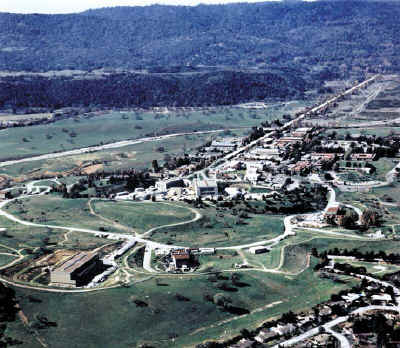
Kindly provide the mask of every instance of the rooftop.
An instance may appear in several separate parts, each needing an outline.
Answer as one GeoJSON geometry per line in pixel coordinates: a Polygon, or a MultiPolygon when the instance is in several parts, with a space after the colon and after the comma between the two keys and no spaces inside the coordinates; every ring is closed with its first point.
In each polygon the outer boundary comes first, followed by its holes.
{"type": "Polygon", "coordinates": [[[216,187],[217,185],[217,184],[216,180],[197,180],[196,183],[197,186],[200,187],[216,187]]]}
{"type": "Polygon", "coordinates": [[[91,253],[81,252],[77,254],[68,259],[64,262],[56,267],[53,271],[60,271],[68,273],[71,273],[82,266],[83,265],[91,260],[98,254],[94,253],[91,253]]]}

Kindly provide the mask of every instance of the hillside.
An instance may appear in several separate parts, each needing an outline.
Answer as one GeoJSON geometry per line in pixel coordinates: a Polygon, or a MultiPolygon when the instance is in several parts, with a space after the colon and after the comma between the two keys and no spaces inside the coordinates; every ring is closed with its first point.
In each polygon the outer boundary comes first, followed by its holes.
{"type": "Polygon", "coordinates": [[[369,66],[386,70],[398,70],[399,28],[400,5],[396,2],[321,1],[313,2],[238,4],[188,7],[180,6],[117,7],[88,11],[82,14],[60,15],[32,15],[0,14],[0,69],[33,71],[71,68],[85,70],[103,68],[143,69],[160,66],[256,66],[264,68],[290,66],[307,69],[311,66],[334,70],[340,68],[340,73],[346,74],[359,67],[365,69],[369,66]]]}
{"type": "Polygon", "coordinates": [[[138,106],[144,107],[173,105],[178,106],[199,106],[236,104],[250,100],[260,100],[294,98],[301,98],[305,90],[313,86],[311,82],[307,83],[299,72],[293,71],[285,76],[284,71],[274,73],[224,71],[209,72],[162,74],[148,74],[128,73],[100,75],[87,75],[52,77],[33,75],[0,78],[0,108],[11,109],[18,111],[32,107],[43,107],[53,109],[68,106],[94,106],[115,107],[138,106]]]}

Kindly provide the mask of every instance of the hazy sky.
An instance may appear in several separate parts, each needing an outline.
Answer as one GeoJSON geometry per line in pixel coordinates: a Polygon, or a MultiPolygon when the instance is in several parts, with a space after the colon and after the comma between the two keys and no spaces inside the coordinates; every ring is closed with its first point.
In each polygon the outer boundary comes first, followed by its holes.
{"type": "Polygon", "coordinates": [[[92,8],[119,6],[137,6],[150,5],[155,3],[173,5],[196,5],[200,3],[212,4],[216,4],[236,2],[261,2],[267,0],[250,0],[246,1],[234,0],[155,0],[0,0],[0,12],[27,13],[65,13],[80,12],[92,8]]]}

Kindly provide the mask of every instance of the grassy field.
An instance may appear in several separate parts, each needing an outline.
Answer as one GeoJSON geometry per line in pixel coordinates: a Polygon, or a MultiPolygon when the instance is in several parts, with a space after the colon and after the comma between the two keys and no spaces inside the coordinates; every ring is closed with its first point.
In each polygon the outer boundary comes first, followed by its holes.
{"type": "MultiPolygon", "coordinates": [[[[388,273],[392,273],[400,271],[400,266],[387,264],[383,264],[367,262],[346,262],[356,267],[365,267],[369,273],[374,274],[383,275],[388,273]]],[[[340,261],[338,261],[342,263],[344,262],[340,261]]]]}
{"type": "Polygon", "coordinates": [[[291,245],[286,247],[284,251],[285,253],[285,257],[284,262],[282,266],[282,270],[290,273],[294,273],[299,272],[306,267],[307,263],[307,248],[301,245],[291,245]]]}
{"type": "Polygon", "coordinates": [[[379,180],[383,180],[383,182],[386,178],[386,174],[396,166],[398,162],[393,161],[393,159],[386,158],[382,158],[377,161],[372,162],[372,163],[376,168],[376,173],[374,173],[375,177],[379,180]]]}
{"type": "Polygon", "coordinates": [[[333,129],[331,130],[337,132],[338,135],[346,135],[347,133],[352,134],[370,135],[383,136],[381,137],[387,136],[393,134],[400,134],[400,128],[391,126],[393,127],[378,127],[364,128],[366,127],[360,128],[344,128],[333,129]]]}
{"type": "Polygon", "coordinates": [[[368,208],[378,211],[382,217],[382,222],[381,226],[375,227],[371,227],[368,232],[371,233],[380,229],[386,234],[390,236],[393,230],[393,226],[400,224],[400,208],[395,205],[399,202],[400,187],[400,183],[394,183],[387,186],[372,189],[370,192],[338,192],[337,199],[341,202],[359,207],[362,211],[368,208]],[[381,202],[388,202],[394,206],[383,205],[381,202]]]}
{"type": "Polygon", "coordinates": [[[89,234],[64,231],[54,229],[28,226],[21,225],[11,221],[3,217],[0,217],[0,226],[8,231],[0,233],[0,252],[12,253],[16,254],[15,250],[26,249],[32,249],[45,246],[53,246],[57,245],[66,248],[91,249],[101,246],[107,243],[107,240],[101,239],[89,234]]]}
{"type": "MultiPolygon", "coordinates": [[[[137,278],[139,282],[128,288],[121,288],[83,294],[68,294],[48,293],[22,289],[16,289],[23,310],[31,323],[35,323],[37,314],[44,314],[49,320],[57,322],[58,327],[40,330],[40,336],[50,347],[63,347],[67,346],[80,347],[134,347],[144,343],[158,347],[183,347],[192,346],[205,340],[232,336],[244,328],[253,329],[269,318],[276,317],[289,310],[300,311],[328,299],[330,295],[355,284],[352,280],[346,284],[341,284],[319,278],[311,269],[317,261],[312,258],[310,268],[296,276],[245,270],[236,272],[240,277],[240,285],[234,285],[231,280],[231,272],[207,276],[169,276],[145,279],[140,273],[137,278]],[[220,292],[231,299],[234,306],[250,311],[247,315],[242,316],[224,311],[208,300],[220,292]],[[28,299],[31,294],[43,302],[33,302],[28,299]],[[224,283],[230,286],[230,291],[223,290],[219,287],[224,283]],[[180,301],[175,294],[183,295],[188,300],[180,301]]],[[[329,238],[322,238],[312,234],[299,232],[296,236],[284,240],[280,246],[273,248],[270,253],[258,255],[243,254],[250,264],[260,263],[266,265],[268,257],[270,266],[278,267],[282,246],[287,245],[282,270],[293,273],[299,271],[299,265],[304,265],[305,255],[314,247],[321,251],[335,248],[344,249],[357,248],[363,252],[384,250],[397,253],[400,242],[387,241],[371,242],[329,238]]],[[[234,251],[221,251],[216,255],[200,259],[203,266],[221,265],[213,270],[230,268],[233,262],[243,262],[243,255],[234,251]]],[[[15,338],[22,339],[26,347],[36,347],[35,342],[18,323],[11,323],[9,329],[15,338]]],[[[79,237],[79,233],[69,233],[69,241],[79,237]]]]}
{"type": "Polygon", "coordinates": [[[9,255],[4,255],[0,253],[0,267],[4,265],[8,264],[14,260],[17,258],[9,255]]]}
{"type": "Polygon", "coordinates": [[[143,233],[152,228],[165,225],[188,221],[194,218],[195,214],[187,208],[165,203],[148,203],[126,202],[115,202],[95,201],[93,204],[95,212],[100,215],[108,219],[110,219],[132,228],[139,233],[143,233]]]}
{"type": "Polygon", "coordinates": [[[288,310],[300,310],[328,298],[330,294],[350,285],[337,284],[326,280],[321,280],[310,270],[298,277],[291,279],[277,275],[272,275],[259,272],[240,272],[240,287],[233,286],[229,274],[217,278],[199,277],[181,279],[177,278],[163,278],[160,282],[164,286],[157,286],[154,280],[138,283],[130,288],[123,288],[84,294],[67,294],[48,293],[17,289],[17,293],[21,300],[21,305],[29,320],[33,320],[38,313],[42,313],[58,324],[58,328],[49,328],[40,332],[42,338],[52,347],[133,347],[143,343],[159,347],[173,347],[192,346],[197,342],[218,337],[224,333],[229,336],[246,326],[254,325],[288,310]],[[250,311],[249,315],[239,318],[234,314],[221,310],[213,303],[205,299],[206,294],[211,297],[221,292],[232,299],[233,305],[250,311]],[[236,290],[229,292],[217,289],[224,282],[229,283],[236,290]],[[32,303],[27,298],[31,294],[40,299],[42,303],[32,303]],[[180,302],[176,297],[177,292],[189,300],[180,302]],[[283,301],[270,308],[263,307],[276,301],[283,301]],[[143,307],[137,306],[134,301],[145,301],[143,307]],[[229,319],[227,323],[221,324],[225,319],[229,319]]]}
{"type": "MultiPolygon", "coordinates": [[[[198,134],[166,139],[160,141],[144,143],[125,147],[117,149],[100,151],[96,152],[53,159],[28,162],[12,165],[6,167],[0,168],[0,173],[15,177],[26,175],[34,175],[39,176],[43,174],[57,174],[61,172],[71,170],[87,163],[92,163],[95,161],[101,161],[104,170],[114,171],[118,169],[135,168],[148,168],[151,164],[152,160],[155,159],[162,163],[166,155],[175,156],[182,154],[202,145],[216,137],[216,134],[198,134]],[[163,147],[165,151],[161,152],[157,151],[158,147],[163,147]]],[[[233,134],[240,135],[248,131],[248,128],[243,130],[234,132],[233,134]]]]}
{"type": "Polygon", "coordinates": [[[55,243],[60,242],[63,234],[58,231],[45,228],[26,226],[18,224],[0,216],[0,226],[7,229],[5,233],[3,232],[0,233],[0,245],[15,249],[28,248],[32,248],[44,246],[44,241],[47,237],[50,242],[55,243]]]}
{"type": "MultiPolygon", "coordinates": [[[[6,129],[0,132],[0,139],[2,146],[0,150],[0,161],[13,158],[27,157],[47,153],[64,151],[78,148],[123,140],[142,138],[154,133],[163,134],[220,129],[235,128],[232,135],[240,136],[248,133],[250,127],[259,125],[264,121],[279,118],[284,114],[295,112],[305,106],[303,101],[288,103],[280,103],[272,105],[266,109],[252,110],[229,107],[223,107],[200,111],[178,111],[165,114],[150,112],[107,112],[102,115],[90,118],[78,118],[63,120],[48,125],[6,129]]],[[[97,160],[103,162],[105,169],[116,169],[133,167],[138,168],[148,167],[153,159],[162,160],[165,154],[179,155],[212,139],[213,135],[189,135],[171,139],[110,150],[58,159],[26,163],[0,168],[0,173],[14,177],[33,173],[39,176],[43,174],[54,174],[63,171],[70,170],[86,162],[97,160]],[[162,153],[155,150],[158,146],[163,146],[166,150],[162,153]]]]}
{"type": "Polygon", "coordinates": [[[157,241],[179,243],[195,246],[207,246],[218,247],[239,244],[244,244],[273,238],[282,233],[284,228],[283,223],[283,217],[271,215],[255,215],[249,214],[249,218],[242,219],[241,223],[237,225],[238,217],[233,215],[229,211],[219,212],[212,207],[198,210],[204,216],[201,220],[182,226],[177,226],[163,229],[155,233],[152,238],[157,241]]]}
{"type": "Polygon", "coordinates": [[[216,129],[248,127],[259,125],[262,121],[280,117],[279,113],[266,110],[244,110],[233,108],[220,108],[213,112],[197,112],[158,114],[152,112],[142,113],[124,112],[126,113],[110,112],[103,115],[90,118],[79,118],[62,120],[54,123],[30,127],[10,128],[0,132],[0,141],[2,145],[0,152],[0,160],[11,156],[28,156],[59,151],[63,151],[76,148],[128,139],[135,139],[145,137],[150,133],[163,134],[216,129]]]}
{"type": "Polygon", "coordinates": [[[87,199],[64,199],[60,196],[56,195],[48,195],[44,196],[38,196],[12,202],[5,207],[7,211],[25,220],[41,224],[60,226],[75,227],[97,230],[102,227],[109,231],[118,231],[113,224],[101,220],[90,213],[87,199]]]}

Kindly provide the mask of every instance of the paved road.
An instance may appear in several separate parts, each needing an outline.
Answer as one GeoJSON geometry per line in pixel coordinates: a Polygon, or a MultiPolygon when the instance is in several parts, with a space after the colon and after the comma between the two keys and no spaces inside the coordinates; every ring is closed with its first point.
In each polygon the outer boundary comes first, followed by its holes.
{"type": "MultiPolygon", "coordinates": [[[[327,332],[331,333],[338,338],[341,344],[340,348],[350,348],[351,346],[349,342],[346,337],[334,331],[331,329],[339,324],[347,321],[350,316],[343,316],[335,319],[323,325],[322,325],[327,332]]],[[[273,348],[285,347],[289,347],[294,345],[318,334],[319,332],[319,327],[307,331],[300,335],[280,343],[280,344],[273,346],[273,348]]],[[[369,311],[373,310],[390,311],[395,311],[400,312],[400,307],[396,306],[379,306],[371,305],[373,306],[362,307],[355,310],[350,314],[362,314],[369,311]]]]}
{"type": "MultiPolygon", "coordinates": [[[[362,314],[371,310],[392,311],[396,311],[400,313],[400,308],[399,304],[400,298],[400,289],[389,283],[369,276],[356,274],[350,274],[351,276],[358,277],[362,279],[366,279],[372,282],[378,283],[386,287],[391,286],[393,290],[396,297],[397,306],[385,306],[373,305],[359,308],[351,312],[351,314],[362,314]]],[[[345,336],[332,330],[332,328],[339,324],[347,321],[350,315],[346,315],[337,318],[323,325],[325,331],[329,332],[339,340],[341,348],[350,348],[351,346],[349,342],[345,336]]],[[[293,345],[318,334],[320,329],[318,327],[310,330],[298,336],[292,338],[283,342],[278,345],[273,346],[273,348],[284,347],[289,347],[293,345]]]]}
{"type": "MultiPolygon", "coordinates": [[[[306,112],[300,114],[297,118],[286,123],[281,127],[277,129],[281,130],[285,130],[289,128],[309,115],[324,110],[328,106],[334,103],[344,96],[351,94],[358,89],[361,88],[376,79],[380,75],[374,75],[374,76],[354,86],[341,94],[331,98],[319,105],[314,107],[306,112]]],[[[259,142],[264,140],[272,136],[276,132],[275,130],[266,134],[262,137],[253,141],[247,145],[241,147],[235,151],[226,155],[216,161],[227,161],[232,159],[244,152],[247,151],[254,146],[259,142]]],[[[205,168],[197,172],[192,173],[187,177],[192,177],[195,175],[200,173],[207,168],[205,168]]],[[[212,167],[215,163],[214,161],[208,168],[212,167]]]]}
{"type": "Polygon", "coordinates": [[[160,136],[142,138],[134,140],[128,140],[102,145],[97,146],[93,146],[72,150],[61,152],[40,155],[16,160],[12,160],[0,162],[0,167],[3,167],[16,164],[35,161],[45,160],[58,158],[68,156],[78,155],[86,153],[90,153],[109,149],[113,149],[149,142],[158,141],[174,137],[184,136],[186,135],[207,134],[216,133],[225,131],[227,129],[218,129],[220,130],[202,131],[195,132],[177,133],[160,136]]]}
{"type": "Polygon", "coordinates": [[[328,328],[327,330],[326,328],[326,332],[330,334],[336,338],[339,342],[340,344],[340,348],[351,348],[351,345],[348,339],[343,335],[342,334],[332,330],[333,329],[328,328]]]}

